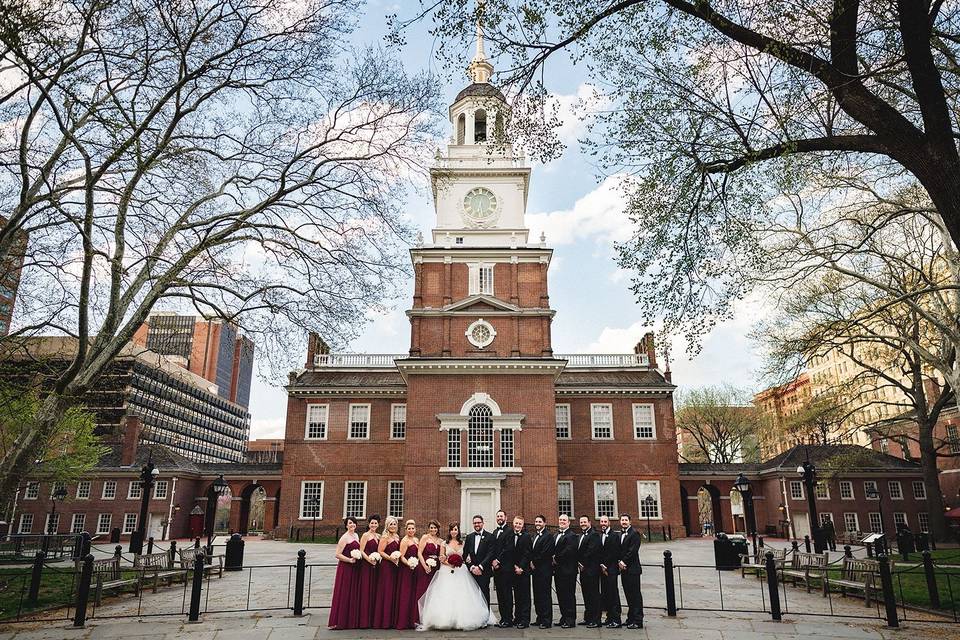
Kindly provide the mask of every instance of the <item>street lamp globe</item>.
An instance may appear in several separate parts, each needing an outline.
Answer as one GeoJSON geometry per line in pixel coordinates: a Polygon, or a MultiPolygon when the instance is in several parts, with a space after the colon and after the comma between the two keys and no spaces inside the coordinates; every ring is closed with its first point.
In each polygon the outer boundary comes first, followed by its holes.
{"type": "Polygon", "coordinates": [[[747,492],[751,489],[751,485],[749,481],[743,474],[744,473],[740,473],[734,483],[734,487],[742,494],[747,492]]]}
{"type": "Polygon", "coordinates": [[[802,476],[806,473],[806,469],[804,465],[799,465],[797,468],[797,474],[802,476]]]}

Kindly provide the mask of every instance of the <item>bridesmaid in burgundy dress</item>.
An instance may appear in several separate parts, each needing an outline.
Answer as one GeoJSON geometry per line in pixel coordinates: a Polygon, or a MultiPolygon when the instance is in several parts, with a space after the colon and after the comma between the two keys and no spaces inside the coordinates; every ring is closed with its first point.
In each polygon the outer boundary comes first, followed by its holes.
{"type": "Polygon", "coordinates": [[[336,572],[328,626],[332,629],[348,629],[357,628],[359,621],[358,595],[359,577],[359,566],[357,562],[361,557],[359,538],[356,532],[357,524],[355,518],[349,517],[345,519],[346,532],[341,536],[336,549],[336,557],[339,561],[336,572]]]}
{"type": "Polygon", "coordinates": [[[360,563],[358,588],[359,594],[358,598],[359,606],[358,628],[367,629],[372,627],[375,610],[376,588],[379,574],[378,563],[382,557],[378,552],[380,537],[377,532],[380,520],[379,515],[372,515],[368,520],[368,529],[360,539],[360,549],[363,562],[360,563]]]}
{"type": "Polygon", "coordinates": [[[419,611],[416,587],[416,574],[419,567],[418,552],[418,546],[419,542],[416,536],[416,523],[412,519],[405,522],[405,536],[401,541],[399,549],[402,559],[399,568],[399,576],[397,582],[397,613],[394,626],[395,629],[414,629],[419,619],[419,611]]]}
{"type": "Polygon", "coordinates": [[[420,564],[417,570],[416,595],[418,601],[426,591],[440,563],[440,552],[443,542],[439,537],[440,526],[438,522],[434,520],[428,523],[428,533],[420,539],[418,558],[420,564]]]}
{"type": "Polygon", "coordinates": [[[385,521],[385,531],[379,542],[378,552],[382,558],[378,570],[379,574],[376,587],[373,623],[373,628],[382,629],[392,629],[396,616],[397,590],[398,572],[402,570],[400,566],[400,538],[398,534],[398,520],[394,517],[388,516],[385,521]]]}

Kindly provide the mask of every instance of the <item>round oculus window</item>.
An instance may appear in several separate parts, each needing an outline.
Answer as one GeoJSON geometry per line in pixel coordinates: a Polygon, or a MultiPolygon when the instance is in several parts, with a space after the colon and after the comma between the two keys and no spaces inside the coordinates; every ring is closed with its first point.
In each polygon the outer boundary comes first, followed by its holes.
{"type": "Polygon", "coordinates": [[[469,342],[476,347],[482,349],[492,343],[496,335],[496,331],[489,323],[482,319],[478,319],[468,327],[465,334],[469,342]]]}

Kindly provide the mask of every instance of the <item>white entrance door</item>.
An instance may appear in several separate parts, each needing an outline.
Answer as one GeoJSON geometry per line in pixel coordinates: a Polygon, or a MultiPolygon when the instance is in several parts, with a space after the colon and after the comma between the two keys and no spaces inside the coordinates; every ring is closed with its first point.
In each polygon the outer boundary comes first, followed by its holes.
{"type": "Polygon", "coordinates": [[[149,516],[146,538],[153,537],[156,542],[162,540],[163,530],[162,522],[164,518],[164,513],[150,513],[149,516]]]}
{"type": "Polygon", "coordinates": [[[794,513],[792,515],[795,538],[801,539],[806,535],[810,535],[810,531],[808,517],[808,513],[794,513]]]}
{"type": "Polygon", "coordinates": [[[497,507],[494,504],[494,491],[489,489],[469,489],[465,492],[466,504],[461,505],[462,514],[461,518],[464,523],[472,522],[473,516],[478,514],[483,517],[485,523],[490,523],[495,521],[495,511],[497,507]]]}

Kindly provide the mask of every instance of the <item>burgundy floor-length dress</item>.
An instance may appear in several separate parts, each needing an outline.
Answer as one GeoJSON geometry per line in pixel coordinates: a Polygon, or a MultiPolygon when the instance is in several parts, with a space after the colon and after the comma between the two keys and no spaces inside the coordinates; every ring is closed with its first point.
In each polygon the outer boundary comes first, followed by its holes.
{"type": "MultiPolygon", "coordinates": [[[[354,563],[339,561],[336,572],[328,626],[339,629],[355,629],[359,623],[359,595],[358,591],[361,559],[354,563]]],[[[346,544],[342,552],[343,556],[349,556],[353,550],[359,550],[359,541],[352,541],[346,544]]]]}
{"type": "MultiPolygon", "coordinates": [[[[367,629],[372,627],[375,611],[376,592],[379,572],[379,565],[372,565],[365,560],[360,560],[360,564],[358,584],[358,599],[359,605],[358,628],[367,629]]],[[[377,551],[379,541],[373,536],[366,542],[364,553],[368,556],[377,551]]]]}
{"type": "Polygon", "coordinates": [[[397,583],[397,591],[396,616],[394,628],[399,629],[414,629],[419,620],[419,613],[417,593],[416,589],[417,583],[417,573],[420,569],[411,570],[405,563],[411,558],[417,558],[418,546],[410,543],[398,568],[399,572],[397,583]]]}
{"type": "Polygon", "coordinates": [[[378,576],[373,621],[373,628],[380,629],[389,629],[393,627],[396,616],[396,606],[398,595],[398,573],[403,570],[402,566],[394,565],[387,557],[399,550],[399,540],[393,540],[385,545],[384,552],[384,557],[378,569],[378,576]]]}
{"type": "Polygon", "coordinates": [[[438,545],[431,543],[424,544],[423,556],[425,561],[430,558],[437,560],[437,566],[432,568],[429,575],[422,566],[418,566],[416,572],[416,597],[418,602],[429,586],[430,582],[434,577],[439,566],[439,557],[440,549],[438,545]]]}

